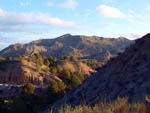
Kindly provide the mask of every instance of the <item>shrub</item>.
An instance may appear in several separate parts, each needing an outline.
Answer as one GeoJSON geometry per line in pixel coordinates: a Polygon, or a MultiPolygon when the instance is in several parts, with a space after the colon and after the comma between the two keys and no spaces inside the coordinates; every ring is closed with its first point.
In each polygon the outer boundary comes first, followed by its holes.
{"type": "Polygon", "coordinates": [[[24,95],[31,95],[35,93],[35,88],[31,83],[27,83],[29,84],[24,85],[23,89],[24,95]]]}

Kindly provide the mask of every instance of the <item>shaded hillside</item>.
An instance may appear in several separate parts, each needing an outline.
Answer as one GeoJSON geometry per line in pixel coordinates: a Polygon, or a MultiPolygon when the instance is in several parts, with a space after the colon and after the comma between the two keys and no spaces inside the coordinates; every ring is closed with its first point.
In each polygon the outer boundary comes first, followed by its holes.
{"type": "MultiPolygon", "coordinates": [[[[98,101],[102,99],[113,100],[117,98],[118,96],[121,97],[128,97],[130,102],[145,102],[145,96],[150,94],[150,51],[149,53],[150,47],[150,34],[148,34],[142,38],[137,40],[136,43],[129,48],[123,53],[122,53],[116,58],[111,59],[108,63],[99,70],[96,74],[92,76],[87,80],[82,85],[65,95],[63,99],[56,103],[55,106],[60,106],[64,104],[68,104],[77,105],[81,102],[92,105],[98,103],[98,101]]],[[[147,101],[150,99],[146,99],[147,101]]]]}
{"type": "Polygon", "coordinates": [[[48,59],[45,57],[38,54],[35,54],[30,57],[21,56],[18,58],[8,59],[4,59],[0,60],[0,83],[20,84],[31,83],[38,85],[46,85],[50,84],[51,81],[62,81],[61,79],[62,78],[63,80],[63,72],[66,71],[70,73],[74,73],[81,72],[85,77],[86,78],[90,76],[92,74],[90,73],[95,73],[96,71],[92,69],[85,64],[81,62],[77,61],[71,61],[68,59],[64,60],[53,58],[52,57],[48,59]],[[60,77],[61,75],[61,78],[60,77]]]}
{"type": "Polygon", "coordinates": [[[15,57],[20,55],[24,55],[29,56],[35,53],[38,53],[48,57],[51,56],[57,56],[55,57],[60,58],[63,56],[70,56],[72,55],[80,59],[95,59],[102,62],[108,61],[112,56],[116,56],[117,54],[117,53],[121,52],[132,43],[135,42],[122,37],[117,39],[113,38],[107,38],[92,36],[73,36],[69,34],[65,34],[67,35],[64,35],[54,39],[46,39],[34,41],[30,43],[26,44],[18,44],[12,45],[8,47],[0,52],[0,56],[7,57],[15,57]]]}

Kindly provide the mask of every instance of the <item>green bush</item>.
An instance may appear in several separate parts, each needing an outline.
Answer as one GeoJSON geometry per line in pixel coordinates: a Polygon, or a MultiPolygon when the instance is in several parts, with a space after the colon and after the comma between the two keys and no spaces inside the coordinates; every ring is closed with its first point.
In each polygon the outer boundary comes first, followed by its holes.
{"type": "Polygon", "coordinates": [[[35,93],[35,88],[31,83],[27,83],[29,84],[24,85],[23,89],[24,95],[31,95],[35,93]]]}

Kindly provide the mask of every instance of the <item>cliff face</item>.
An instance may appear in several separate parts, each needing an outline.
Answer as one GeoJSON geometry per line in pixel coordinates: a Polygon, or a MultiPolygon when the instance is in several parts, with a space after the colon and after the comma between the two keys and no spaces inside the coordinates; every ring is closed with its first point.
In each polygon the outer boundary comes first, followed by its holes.
{"type": "Polygon", "coordinates": [[[145,96],[150,94],[150,51],[149,53],[150,47],[150,34],[148,34],[142,38],[137,40],[135,44],[130,47],[123,53],[122,53],[117,57],[112,59],[104,66],[94,75],[84,82],[84,84],[80,86],[64,96],[64,98],[56,103],[54,106],[60,106],[64,104],[69,104],[76,105],[81,104],[79,103],[83,101],[87,104],[88,104],[92,105],[98,103],[99,100],[104,99],[108,100],[112,99],[112,100],[117,98],[118,96],[121,97],[128,97],[131,102],[145,102],[145,96]]]}
{"type": "Polygon", "coordinates": [[[73,36],[69,34],[65,34],[67,35],[64,35],[54,39],[47,39],[34,41],[30,43],[26,44],[20,44],[12,45],[8,47],[0,52],[0,56],[7,57],[15,57],[20,55],[24,55],[29,56],[33,54],[34,53],[39,53],[45,56],[55,56],[59,58],[60,58],[63,56],[69,56],[73,55],[80,59],[96,59],[99,61],[103,62],[108,61],[110,56],[116,56],[117,54],[118,53],[124,51],[124,49],[134,42],[134,41],[129,40],[124,38],[117,38],[119,39],[111,38],[105,38],[93,36],[73,36]]]}

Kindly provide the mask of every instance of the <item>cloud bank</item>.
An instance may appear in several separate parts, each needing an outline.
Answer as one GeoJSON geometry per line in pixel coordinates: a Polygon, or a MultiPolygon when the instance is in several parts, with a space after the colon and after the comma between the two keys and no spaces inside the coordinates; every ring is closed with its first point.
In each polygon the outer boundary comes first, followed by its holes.
{"type": "Polygon", "coordinates": [[[23,31],[25,27],[25,26],[34,25],[45,25],[53,27],[64,28],[76,28],[78,26],[75,22],[69,21],[65,21],[61,19],[48,16],[47,14],[39,13],[33,13],[35,12],[27,13],[20,13],[4,11],[3,9],[0,9],[0,32],[3,31],[3,32],[7,30],[8,31],[15,31],[19,30],[23,31]]]}

